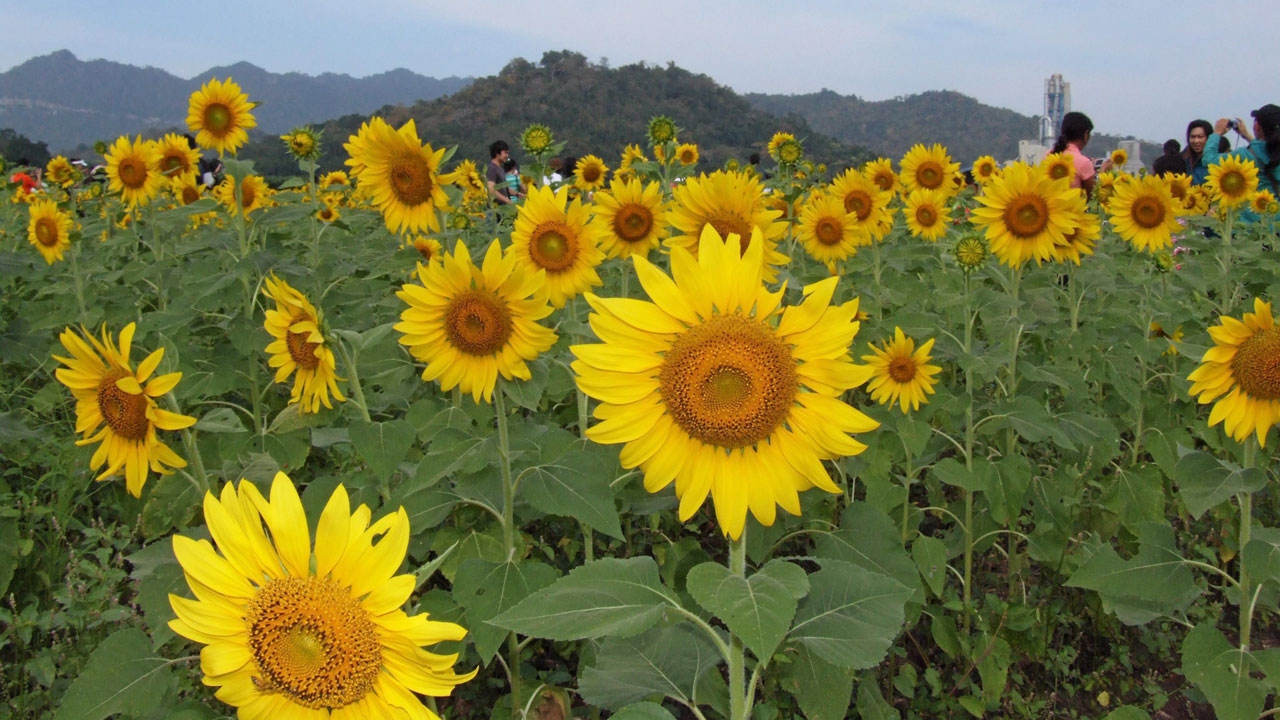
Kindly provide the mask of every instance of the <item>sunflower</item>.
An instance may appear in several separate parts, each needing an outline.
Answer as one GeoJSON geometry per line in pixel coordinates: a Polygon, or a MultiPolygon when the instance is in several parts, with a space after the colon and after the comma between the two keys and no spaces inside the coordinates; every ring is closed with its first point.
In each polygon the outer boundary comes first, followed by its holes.
{"type": "Polygon", "coordinates": [[[1280,354],[1280,329],[1274,321],[1270,303],[1255,297],[1253,313],[1246,313],[1238,320],[1229,316],[1220,317],[1221,324],[1210,328],[1209,333],[1216,345],[1204,353],[1200,364],[1187,378],[1193,383],[1188,394],[1197,397],[1199,405],[1216,401],[1210,413],[1209,427],[1224,422],[1224,429],[1236,440],[1242,442],[1251,433],[1256,434],[1260,447],[1264,447],[1269,428],[1280,419],[1280,367],[1275,360],[1280,354]]]}
{"type": "Polygon", "coordinates": [[[991,251],[1004,264],[1018,268],[1032,258],[1038,263],[1054,259],[1054,246],[1066,244],[1065,234],[1080,225],[1077,210],[1082,194],[1063,180],[1052,181],[1039,169],[1020,162],[1003,169],[1000,176],[988,185],[983,195],[976,199],[982,206],[973,210],[971,216],[975,226],[984,227],[991,251]]]}
{"type": "Polygon", "coordinates": [[[323,223],[330,224],[341,219],[341,214],[338,208],[340,204],[340,198],[333,193],[326,193],[321,198],[321,206],[313,215],[323,223]]]}
{"type": "Polygon", "coordinates": [[[667,221],[678,233],[664,242],[667,246],[680,247],[696,255],[700,246],[700,239],[706,226],[712,226],[720,236],[727,239],[730,234],[737,236],[744,254],[752,236],[752,228],[760,228],[764,246],[760,258],[766,265],[763,271],[765,282],[772,283],[777,279],[777,267],[788,262],[789,258],[776,250],[777,244],[787,232],[787,223],[778,219],[784,212],[767,207],[759,178],[741,173],[731,173],[717,170],[710,175],[702,174],[678,185],[673,192],[674,203],[668,213],[667,221]]]}
{"type": "Polygon", "coordinates": [[[999,172],[999,166],[996,160],[992,156],[988,155],[980,157],[974,162],[971,172],[976,182],[980,185],[984,185],[994,178],[999,172]]]}
{"type": "Polygon", "coordinates": [[[576,168],[574,186],[582,192],[593,192],[603,188],[607,177],[608,169],[603,160],[594,155],[588,155],[580,159],[576,168]]]}
{"type": "Polygon", "coordinates": [[[301,412],[305,414],[318,413],[321,405],[331,409],[330,395],[340,402],[347,400],[338,389],[335,357],[323,334],[321,314],[302,293],[290,286],[287,282],[273,275],[266,279],[263,294],[275,302],[275,309],[266,311],[264,327],[274,340],[264,350],[270,355],[268,365],[276,369],[274,382],[283,383],[297,370],[289,403],[297,403],[301,412]]]}
{"type": "Polygon", "coordinates": [[[168,133],[160,140],[156,144],[158,170],[162,176],[172,181],[189,176],[196,178],[200,156],[197,150],[193,148],[184,136],[173,133],[168,133]]]}
{"type": "Polygon", "coordinates": [[[421,284],[405,284],[396,295],[408,305],[395,329],[404,335],[398,341],[407,347],[413,357],[426,364],[421,376],[424,381],[439,381],[444,392],[457,387],[477,401],[491,402],[499,373],[507,380],[528,380],[531,376],[527,363],[552,347],[557,340],[556,332],[537,323],[554,311],[548,303],[546,274],[522,264],[514,253],[504,254],[497,239],[487,249],[481,268],[474,264],[465,245],[459,240],[453,253],[444,255],[442,262],[419,265],[416,274],[421,284]]]}
{"type": "Polygon", "coordinates": [[[1253,211],[1258,214],[1275,214],[1277,206],[1277,199],[1273,193],[1267,189],[1261,189],[1253,194],[1250,201],[1250,206],[1253,211]]]}
{"type": "Polygon", "coordinates": [[[831,181],[829,191],[832,195],[842,200],[845,211],[855,217],[858,227],[865,232],[868,244],[873,238],[879,239],[876,233],[888,224],[891,219],[889,205],[893,197],[893,193],[883,191],[867,176],[858,170],[850,168],[831,181]]]}
{"type": "Polygon", "coordinates": [[[520,144],[525,152],[532,155],[538,155],[548,151],[554,142],[551,131],[547,126],[535,123],[527,126],[521,135],[520,144]]]}
{"type": "Polygon", "coordinates": [[[637,163],[644,163],[649,161],[644,154],[643,150],[637,145],[633,144],[628,144],[624,148],[621,154],[619,165],[614,174],[614,182],[634,178],[635,172],[632,166],[637,163]]]}
{"type": "Polygon", "coordinates": [[[436,210],[447,209],[448,201],[438,174],[446,150],[433,150],[430,144],[423,144],[417,135],[415,121],[411,118],[397,131],[381,119],[376,117],[344,146],[351,156],[346,162],[361,188],[368,188],[372,204],[382,213],[386,226],[393,232],[435,232],[441,228],[436,210]]]}
{"type": "Polygon", "coordinates": [[[104,326],[100,341],[83,328],[78,334],[68,327],[59,335],[60,342],[72,357],[53,357],[65,366],[55,370],[56,379],[70,389],[76,400],[76,432],[83,435],[76,445],[100,443],[90,462],[92,470],[107,466],[96,479],[100,481],[123,471],[128,493],[139,498],[150,471],[166,476],[174,468],[186,467],[186,462],[157,438],[157,430],[180,430],[195,424],[195,418],[167,411],[157,405],[154,399],[169,393],[183,376],[178,372],[151,377],[163,359],[163,348],[152,352],[134,370],[130,359],[132,340],[137,326],[130,322],[120,333],[118,345],[104,326]]]}
{"type": "Polygon", "coordinates": [[[599,247],[605,232],[604,223],[591,221],[590,210],[578,199],[568,200],[568,187],[553,190],[547,186],[532,190],[519,208],[511,237],[512,243],[509,251],[531,275],[540,269],[545,271],[549,301],[556,308],[562,308],[568,300],[588,289],[603,284],[595,270],[605,256],[599,247]]]}
{"type": "Polygon", "coordinates": [[[856,214],[846,212],[844,204],[837,195],[820,192],[814,194],[805,202],[798,216],[797,237],[808,254],[816,260],[830,267],[855,255],[858,247],[869,243],[865,230],[859,227],[856,214]]]}
{"type": "Polygon", "coordinates": [[[895,327],[894,339],[885,341],[880,347],[868,344],[872,354],[861,356],[872,372],[867,387],[874,401],[890,407],[898,403],[903,413],[918,410],[920,405],[927,402],[926,395],[933,394],[941,368],[930,364],[933,339],[926,340],[917,350],[914,340],[905,336],[901,328],[895,327]]]}
{"type": "Polygon", "coordinates": [[[213,150],[220,154],[229,153],[234,155],[239,148],[248,142],[247,130],[256,127],[257,123],[251,112],[256,104],[249,102],[248,97],[235,82],[228,78],[225,82],[212,78],[190,97],[187,121],[188,128],[196,134],[196,141],[200,147],[213,150]]]}
{"type": "Polygon", "coordinates": [[[1209,167],[1209,175],[1205,185],[1217,198],[1220,206],[1224,208],[1234,208],[1248,203],[1258,186],[1258,168],[1252,161],[1232,156],[1223,156],[1220,160],[1209,167]]]}
{"type": "Polygon", "coordinates": [[[790,133],[780,131],[774,133],[767,145],[767,152],[775,161],[779,161],[779,149],[783,144],[791,141],[795,141],[794,135],[790,133]]]}
{"type": "Polygon", "coordinates": [[[673,120],[667,116],[660,115],[652,117],[647,126],[647,135],[649,140],[652,145],[662,145],[668,142],[675,142],[679,131],[673,120]]]}
{"type": "Polygon", "coordinates": [[[723,240],[712,226],[702,232],[696,257],[682,247],[672,247],[670,278],[642,257],[633,260],[641,283],[652,301],[586,296],[593,309],[589,322],[603,343],[572,346],[578,388],[601,401],[594,414],[599,422],[587,431],[588,438],[603,444],[626,443],[619,458],[624,468],[642,467],[645,489],[656,493],[674,482],[682,522],[690,518],[710,494],[718,525],[729,538],[741,538],[748,510],[765,526],[773,525],[778,505],[791,514],[800,514],[799,491],[814,487],[840,493],[821,461],[859,453],[866,447],[850,435],[872,431],[879,424],[839,399],[843,392],[868,380],[870,372],[853,364],[847,351],[858,330],[857,300],[831,307],[837,277],[805,287],[802,305],[780,308],[784,291],[769,292],[763,284],[765,242],[756,228],[744,254],[738,240],[723,240]]]}
{"type": "Polygon", "coordinates": [[[189,205],[201,199],[203,195],[204,187],[203,183],[198,182],[196,176],[192,174],[178,176],[170,182],[170,192],[180,205],[189,205]]]}
{"type": "Polygon", "coordinates": [[[1122,168],[1128,163],[1128,156],[1127,151],[1122,148],[1118,148],[1112,151],[1109,156],[1113,167],[1122,168]]]}
{"type": "Polygon", "coordinates": [[[939,190],[950,193],[951,188],[949,180],[959,169],[959,163],[953,163],[945,148],[939,143],[926,148],[923,144],[915,144],[900,161],[901,173],[901,181],[908,192],[918,189],[939,190]]]}
{"type": "Polygon", "coordinates": [[[899,190],[900,184],[899,176],[892,168],[892,163],[890,159],[881,157],[869,162],[863,167],[862,172],[884,192],[895,193],[899,190]]]}
{"type": "Polygon", "coordinates": [[[634,255],[647,256],[649,252],[657,247],[666,234],[666,206],[663,200],[659,183],[644,183],[635,179],[624,180],[620,182],[615,179],[609,190],[598,193],[594,198],[596,223],[602,224],[607,230],[601,241],[602,248],[608,257],[628,258],[634,255]]]}
{"type": "Polygon", "coordinates": [[[1066,179],[1069,183],[1075,176],[1075,166],[1073,158],[1065,152],[1047,154],[1039,164],[1040,169],[1052,180],[1066,179]]]}
{"type": "Polygon", "coordinates": [[[923,189],[916,189],[906,196],[903,210],[908,228],[913,236],[932,242],[936,241],[945,235],[950,225],[950,208],[947,202],[949,197],[944,191],[923,189]]]}
{"type": "Polygon", "coordinates": [[[1071,262],[1078,266],[1082,255],[1092,255],[1096,244],[1102,233],[1102,224],[1097,214],[1088,211],[1084,196],[1080,194],[1079,202],[1075,204],[1075,215],[1079,224],[1074,228],[1063,232],[1065,243],[1053,247],[1055,261],[1063,262],[1071,262]]]}
{"type": "Polygon", "coordinates": [[[245,178],[243,182],[238,182],[234,176],[228,173],[221,182],[212,191],[215,199],[233,213],[238,207],[243,216],[247,218],[252,211],[263,208],[268,204],[271,191],[262,176],[250,175],[245,178]]]}
{"type": "Polygon", "coordinates": [[[37,199],[28,205],[29,213],[28,238],[31,244],[40,252],[47,264],[51,265],[56,261],[62,260],[65,250],[70,247],[69,235],[74,225],[70,215],[60,210],[54,201],[47,199],[37,199]]]}
{"type": "Polygon", "coordinates": [[[1174,201],[1175,208],[1181,212],[1185,208],[1184,204],[1193,186],[1191,177],[1182,173],[1164,175],[1163,178],[1174,201]]]}
{"type": "Polygon", "coordinates": [[[338,170],[324,174],[320,179],[319,184],[320,190],[329,190],[335,187],[350,187],[349,175],[344,171],[338,170]]]}
{"type": "Polygon", "coordinates": [[[158,160],[154,143],[142,140],[139,135],[133,143],[126,137],[119,137],[105,155],[109,189],[112,192],[119,192],[124,203],[130,207],[148,204],[161,188],[161,175],[157,164],[158,160]]]}
{"type": "Polygon", "coordinates": [[[434,239],[415,234],[409,240],[408,245],[411,245],[420,256],[423,262],[430,263],[438,263],[442,261],[442,256],[443,248],[440,242],[434,239]]]}
{"type": "Polygon", "coordinates": [[[1186,215],[1203,215],[1207,212],[1211,203],[1211,195],[1209,190],[1203,185],[1193,186],[1182,201],[1182,213],[1186,215]]]}
{"type": "Polygon", "coordinates": [[[46,180],[63,188],[69,188],[83,180],[83,175],[66,157],[59,155],[50,160],[46,167],[44,176],[46,180]]]}
{"type": "Polygon", "coordinates": [[[776,149],[776,154],[773,154],[774,159],[781,165],[793,165],[800,162],[803,157],[803,146],[800,141],[792,137],[785,140],[778,145],[776,149]]]}
{"type": "Polygon", "coordinates": [[[288,133],[279,137],[285,142],[287,151],[294,157],[299,160],[313,161],[319,158],[321,151],[321,141],[322,131],[318,131],[309,126],[300,126],[295,128],[288,133]]]}
{"type": "Polygon", "coordinates": [[[1114,194],[1120,177],[1115,172],[1109,171],[1098,173],[1095,177],[1095,194],[1100,205],[1105,208],[1114,194]]]}
{"type": "Polygon", "coordinates": [[[1149,252],[1170,247],[1172,240],[1172,233],[1180,228],[1177,212],[1167,185],[1162,179],[1156,176],[1148,175],[1118,187],[1108,206],[1110,222],[1120,236],[1131,243],[1136,249],[1149,252]]]}
{"type": "Polygon", "coordinates": [[[986,261],[989,254],[987,246],[980,235],[968,234],[960,237],[956,242],[953,249],[953,254],[958,264],[965,273],[969,273],[980,268],[986,261]]]}
{"type": "Polygon", "coordinates": [[[699,152],[697,144],[687,143],[683,143],[676,148],[676,158],[683,166],[691,166],[696,164],[699,159],[699,152]]]}
{"type": "Polygon", "coordinates": [[[205,646],[200,653],[204,685],[217,687],[216,697],[237,709],[239,717],[302,720],[410,717],[424,720],[436,718],[417,695],[445,696],[476,673],[457,675],[452,668],[458,657],[424,651],[423,646],[464,638],[466,630],[456,624],[429,620],[425,613],[409,616],[401,609],[418,584],[413,574],[394,575],[404,561],[410,537],[410,520],[402,507],[370,524],[371,508],[361,504],[352,513],[348,493],[341,484],[332,492],[318,520],[313,544],[306,513],[293,482],[283,473],[276,473],[267,498],[248,480],[224,486],[220,497],[207,492],[202,506],[211,541],[175,535],[172,548],[195,598],[168,595],[175,617],[168,625],[177,634],[205,646]]]}

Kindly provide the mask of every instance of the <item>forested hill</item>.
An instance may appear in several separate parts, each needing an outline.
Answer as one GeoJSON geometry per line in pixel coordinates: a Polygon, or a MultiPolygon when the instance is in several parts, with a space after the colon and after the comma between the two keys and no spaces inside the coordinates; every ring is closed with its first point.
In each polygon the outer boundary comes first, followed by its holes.
{"type": "Polygon", "coordinates": [[[319,122],[348,113],[368,113],[389,103],[410,103],[451,93],[467,85],[471,79],[453,77],[438,79],[399,69],[363,78],[328,73],[316,76],[295,73],[275,74],[244,62],[227,67],[214,67],[188,80],[153,67],[143,68],[104,60],[80,61],[70,51],[63,50],[31,59],[0,74],[0,128],[10,128],[35,141],[43,141],[56,152],[124,135],[145,134],[148,130],[184,126],[190,94],[210,78],[234,78],[259,106],[254,112],[263,133],[282,134],[298,124],[319,122]]]}
{"type": "MultiPolygon", "coordinates": [[[[863,100],[854,95],[843,96],[828,89],[817,93],[794,95],[749,94],[744,97],[756,108],[777,115],[793,113],[805,119],[815,130],[845,142],[861,144],[882,155],[898,159],[916,143],[940,143],[947,147],[954,159],[966,166],[982,155],[990,154],[998,160],[1017,159],[1019,140],[1038,138],[1038,117],[1023,115],[1008,109],[992,107],[955,91],[933,91],[881,101],[863,100]]],[[[1098,157],[1117,147],[1118,141],[1133,138],[1095,134],[1087,149],[1091,156],[1098,157]]],[[[1143,142],[1142,159],[1148,166],[1160,153],[1159,145],[1143,142]]]]}

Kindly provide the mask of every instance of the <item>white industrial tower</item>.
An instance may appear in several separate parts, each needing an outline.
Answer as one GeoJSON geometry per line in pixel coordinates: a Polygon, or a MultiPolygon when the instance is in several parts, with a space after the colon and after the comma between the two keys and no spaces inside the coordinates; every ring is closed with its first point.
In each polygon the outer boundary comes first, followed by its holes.
{"type": "Polygon", "coordinates": [[[1044,114],[1041,119],[1039,143],[1047,147],[1052,146],[1055,140],[1064,115],[1071,109],[1070,88],[1070,83],[1064,81],[1061,74],[1054,74],[1045,80],[1044,103],[1044,114]]]}

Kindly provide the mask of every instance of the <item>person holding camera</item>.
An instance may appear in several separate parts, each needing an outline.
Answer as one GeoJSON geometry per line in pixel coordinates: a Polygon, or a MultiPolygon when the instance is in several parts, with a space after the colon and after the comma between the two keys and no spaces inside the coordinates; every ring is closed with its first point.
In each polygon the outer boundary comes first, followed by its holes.
{"type": "Polygon", "coordinates": [[[1269,189],[1273,194],[1280,195],[1280,106],[1267,104],[1250,113],[1254,120],[1252,136],[1241,119],[1220,118],[1214,125],[1214,134],[1210,135],[1204,147],[1204,163],[1209,166],[1226,156],[1252,160],[1259,168],[1259,189],[1269,189]],[[1245,147],[1224,153],[1219,151],[1219,141],[1230,130],[1234,130],[1248,143],[1245,147]]]}

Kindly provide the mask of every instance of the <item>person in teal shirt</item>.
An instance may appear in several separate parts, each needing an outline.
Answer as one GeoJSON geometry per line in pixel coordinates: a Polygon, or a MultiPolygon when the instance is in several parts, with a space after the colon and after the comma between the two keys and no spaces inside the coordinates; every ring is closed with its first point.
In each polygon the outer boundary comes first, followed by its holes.
{"type": "Polygon", "coordinates": [[[1252,137],[1246,128],[1243,119],[1237,119],[1234,123],[1236,132],[1249,143],[1243,147],[1224,153],[1218,151],[1220,140],[1233,123],[1227,118],[1220,118],[1214,125],[1214,134],[1210,135],[1204,146],[1204,164],[1209,167],[1225,156],[1252,160],[1258,167],[1259,189],[1267,189],[1280,198],[1280,106],[1267,104],[1250,113],[1254,119],[1252,137]]]}

